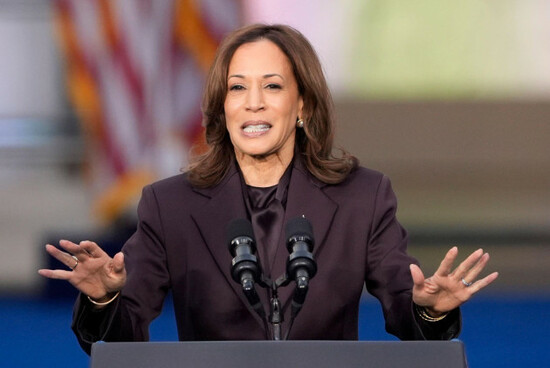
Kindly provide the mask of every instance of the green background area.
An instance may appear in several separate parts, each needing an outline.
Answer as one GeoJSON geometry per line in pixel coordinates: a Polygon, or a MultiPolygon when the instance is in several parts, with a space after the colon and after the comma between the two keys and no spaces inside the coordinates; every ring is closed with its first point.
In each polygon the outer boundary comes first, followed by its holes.
{"type": "Polygon", "coordinates": [[[477,0],[452,1],[448,0],[422,0],[414,1],[392,0],[368,0],[358,5],[354,21],[355,27],[353,47],[351,51],[349,85],[353,94],[369,98],[427,98],[434,99],[479,98],[500,98],[514,96],[515,87],[520,82],[518,72],[518,35],[514,10],[516,6],[516,0],[483,1],[477,0]]]}

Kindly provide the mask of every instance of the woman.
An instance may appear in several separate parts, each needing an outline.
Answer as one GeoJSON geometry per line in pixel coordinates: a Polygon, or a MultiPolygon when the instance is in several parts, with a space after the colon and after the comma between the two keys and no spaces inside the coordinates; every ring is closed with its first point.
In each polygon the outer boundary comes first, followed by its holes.
{"type": "MultiPolygon", "coordinates": [[[[166,292],[172,291],[180,340],[266,339],[272,334],[261,319],[248,305],[239,285],[233,281],[230,273],[231,255],[227,250],[225,228],[233,219],[244,218],[251,220],[258,245],[258,254],[265,276],[275,278],[284,273],[287,256],[283,228],[288,219],[304,215],[312,224],[316,244],[313,252],[318,265],[317,275],[311,280],[307,300],[289,335],[289,339],[358,339],[358,308],[363,285],[381,301],[388,331],[402,339],[449,339],[458,335],[460,328],[459,306],[498,277],[497,272],[476,281],[490,257],[481,250],[473,253],[453,271],[451,266],[457,255],[456,247],[449,250],[436,273],[426,280],[415,260],[406,254],[407,235],[396,219],[396,201],[388,179],[380,173],[359,167],[355,158],[345,152],[333,157],[333,121],[331,99],[317,56],[308,41],[297,31],[287,26],[252,25],[235,31],[220,46],[207,80],[203,103],[208,150],[192,163],[188,172],[145,187],[138,210],[139,219],[137,231],[112,259],[90,240],[76,244],[65,240],[59,241],[64,252],[51,245],[46,246],[47,252],[73,270],[39,270],[42,276],[67,280],[82,292],[75,306],[73,328],[83,348],[89,352],[91,343],[100,339],[107,341],[147,341],[149,323],[160,313],[166,292]]],[[[284,329],[288,329],[292,288],[286,286],[279,294],[285,316],[284,329]]],[[[259,289],[259,296],[265,307],[271,296],[268,289],[259,289]]]]}

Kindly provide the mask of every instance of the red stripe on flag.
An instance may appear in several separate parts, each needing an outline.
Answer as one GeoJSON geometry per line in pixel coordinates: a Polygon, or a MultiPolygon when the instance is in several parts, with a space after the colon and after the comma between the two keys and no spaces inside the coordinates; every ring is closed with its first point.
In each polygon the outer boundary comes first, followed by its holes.
{"type": "MultiPolygon", "coordinates": [[[[66,0],[58,0],[56,3],[67,28],[68,35],[62,35],[66,41],[67,52],[71,68],[82,68],[90,74],[95,82],[96,94],[100,97],[98,77],[97,65],[87,58],[81,47],[82,43],[70,42],[68,37],[72,37],[77,34],[73,21],[75,12],[73,2],[66,0]]],[[[96,135],[98,142],[103,149],[109,160],[109,164],[114,173],[118,175],[125,171],[125,165],[120,152],[111,136],[106,129],[105,122],[105,115],[101,105],[101,99],[98,99],[99,104],[98,111],[88,112],[90,111],[81,111],[82,115],[90,117],[92,113],[94,121],[90,121],[84,122],[92,132],[96,135]]]]}
{"type": "Polygon", "coordinates": [[[105,24],[103,33],[113,59],[120,67],[119,71],[121,72],[126,84],[126,88],[131,99],[137,121],[138,131],[141,145],[146,145],[155,141],[155,132],[153,128],[146,108],[145,99],[144,83],[137,69],[130,58],[127,43],[123,39],[125,34],[117,23],[113,15],[112,7],[113,3],[108,0],[100,0],[100,8],[105,24]]]}

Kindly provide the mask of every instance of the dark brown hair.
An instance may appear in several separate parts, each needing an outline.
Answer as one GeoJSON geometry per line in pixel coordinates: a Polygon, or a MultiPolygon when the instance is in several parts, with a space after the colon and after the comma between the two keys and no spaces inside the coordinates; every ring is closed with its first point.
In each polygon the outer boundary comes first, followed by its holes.
{"type": "Polygon", "coordinates": [[[218,49],[207,78],[202,102],[203,122],[205,129],[207,148],[205,153],[194,156],[189,167],[188,178],[193,185],[200,187],[210,187],[219,183],[226,174],[234,157],[234,150],[227,131],[224,110],[224,106],[227,90],[227,76],[230,62],[235,51],[243,44],[266,39],[276,44],[288,58],[292,67],[298,87],[298,91],[304,102],[301,118],[304,122],[304,128],[296,130],[296,142],[297,152],[302,155],[306,166],[310,173],[322,182],[333,184],[343,181],[358,163],[356,158],[342,150],[339,157],[333,156],[334,123],[332,99],[317,54],[307,39],[298,31],[286,25],[271,25],[255,24],[238,29],[227,36],[218,49]]]}

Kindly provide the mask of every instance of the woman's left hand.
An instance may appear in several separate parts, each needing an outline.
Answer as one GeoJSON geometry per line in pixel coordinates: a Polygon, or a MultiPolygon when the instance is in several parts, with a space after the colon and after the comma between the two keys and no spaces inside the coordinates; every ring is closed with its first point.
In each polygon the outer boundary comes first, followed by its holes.
{"type": "Polygon", "coordinates": [[[454,271],[452,270],[453,264],[458,254],[458,247],[453,247],[447,253],[434,275],[428,278],[425,278],[420,268],[414,264],[410,265],[411,274],[414,282],[413,291],[413,302],[418,305],[424,307],[431,316],[436,317],[452,310],[458,307],[469,299],[476,293],[494,281],[498,276],[498,272],[494,272],[479,280],[475,280],[489,261],[489,254],[480,249],[474,252],[459,265],[454,271]]]}

